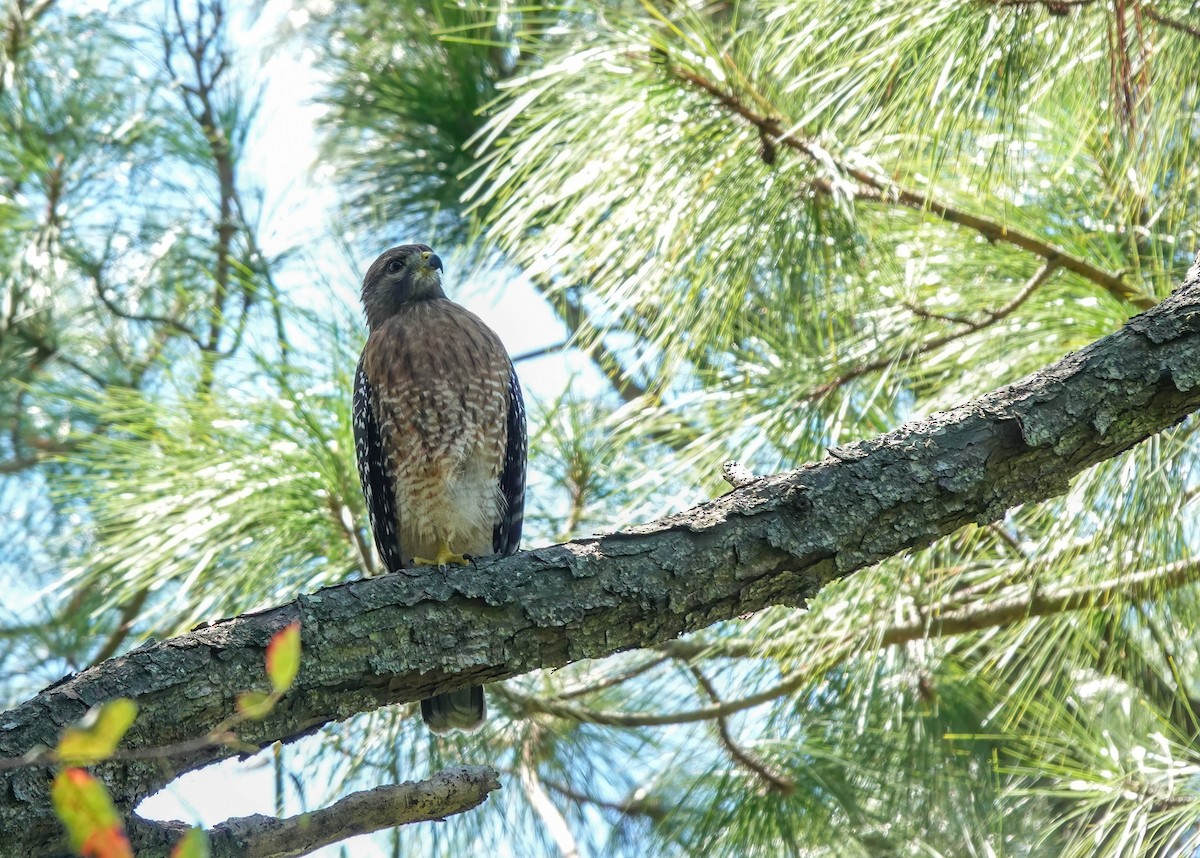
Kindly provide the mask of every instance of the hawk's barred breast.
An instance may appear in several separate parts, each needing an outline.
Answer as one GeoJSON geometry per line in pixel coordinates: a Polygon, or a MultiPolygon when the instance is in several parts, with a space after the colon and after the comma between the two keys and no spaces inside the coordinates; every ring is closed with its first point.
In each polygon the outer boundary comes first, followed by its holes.
{"type": "Polygon", "coordinates": [[[429,557],[437,555],[439,538],[445,538],[459,552],[480,557],[494,553],[493,532],[506,515],[506,503],[499,483],[508,445],[508,416],[513,403],[511,363],[499,338],[474,314],[445,299],[409,303],[371,332],[361,362],[371,390],[371,404],[393,490],[399,535],[406,564],[414,556],[429,557]]]}

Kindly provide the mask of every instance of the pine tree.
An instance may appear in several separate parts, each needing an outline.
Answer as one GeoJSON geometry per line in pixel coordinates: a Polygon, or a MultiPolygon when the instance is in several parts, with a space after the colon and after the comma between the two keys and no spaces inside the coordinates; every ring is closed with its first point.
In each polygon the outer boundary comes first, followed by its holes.
{"type": "MultiPolygon", "coordinates": [[[[1114,331],[1178,287],[1196,254],[1199,36],[1191,3],[914,0],[520,6],[361,0],[307,9],[292,39],[318,47],[327,82],[323,163],[341,182],[349,256],[369,257],[381,235],[426,238],[493,277],[526,277],[563,323],[565,344],[517,363],[523,375],[560,352],[587,358],[599,395],[569,391],[534,404],[529,547],[647,521],[728,491],[721,466],[733,459],[760,475],[859,453],[850,446],[1013,382],[1114,331]]],[[[387,835],[394,853],[458,854],[498,842],[527,855],[1176,855],[1196,850],[1196,681],[1192,419],[1062,483],[1060,494],[827,583],[806,610],[779,605],[652,647],[493,684],[493,718],[482,733],[433,741],[404,706],[361,713],[275,755],[280,815],[467,762],[494,766],[506,788],[441,826],[401,826],[387,835]]],[[[133,6],[107,17],[47,2],[10,4],[0,24],[0,505],[8,514],[0,558],[19,591],[51,587],[53,603],[4,617],[0,688],[14,705],[60,675],[205,622],[282,603],[321,586],[376,573],[350,452],[349,381],[363,333],[353,306],[306,314],[277,285],[290,260],[266,258],[259,246],[254,177],[241,161],[255,122],[255,99],[226,6],[133,6]]]]}

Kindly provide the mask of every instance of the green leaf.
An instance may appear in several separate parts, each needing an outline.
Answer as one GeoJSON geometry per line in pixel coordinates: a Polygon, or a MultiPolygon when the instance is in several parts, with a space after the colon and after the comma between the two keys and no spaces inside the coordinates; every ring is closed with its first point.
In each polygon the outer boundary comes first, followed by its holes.
{"type": "Polygon", "coordinates": [[[266,717],[273,709],[278,699],[276,695],[258,691],[248,691],[239,695],[237,699],[237,709],[243,717],[254,720],[259,720],[266,717]]]}
{"type": "Polygon", "coordinates": [[[70,768],[60,772],[51,786],[51,797],[56,813],[65,826],[73,849],[84,858],[133,858],[133,852],[124,831],[122,821],[102,784],[83,769],[70,768]]]}
{"type": "Polygon", "coordinates": [[[294,681],[298,672],[301,648],[299,622],[293,622],[273,636],[267,648],[266,661],[268,674],[275,694],[282,694],[290,688],[294,681]]]}
{"type": "Polygon", "coordinates": [[[79,726],[70,727],[64,732],[57,749],[58,760],[71,765],[89,765],[111,757],[125,733],[135,720],[138,709],[136,702],[126,698],[119,698],[92,709],[79,726]]]}
{"type": "Polygon", "coordinates": [[[208,858],[210,851],[208,837],[202,828],[196,827],[190,829],[176,845],[171,854],[171,858],[208,858]]]}

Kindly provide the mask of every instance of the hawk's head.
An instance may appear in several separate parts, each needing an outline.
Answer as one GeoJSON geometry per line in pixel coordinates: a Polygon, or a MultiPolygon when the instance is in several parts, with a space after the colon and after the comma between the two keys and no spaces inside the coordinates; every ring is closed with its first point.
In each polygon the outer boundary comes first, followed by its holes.
{"type": "Polygon", "coordinates": [[[369,327],[374,328],[396,312],[405,304],[428,299],[446,297],[441,285],[442,261],[429,246],[422,244],[409,244],[391,248],[379,256],[367,271],[362,288],[362,299],[369,327]]]}

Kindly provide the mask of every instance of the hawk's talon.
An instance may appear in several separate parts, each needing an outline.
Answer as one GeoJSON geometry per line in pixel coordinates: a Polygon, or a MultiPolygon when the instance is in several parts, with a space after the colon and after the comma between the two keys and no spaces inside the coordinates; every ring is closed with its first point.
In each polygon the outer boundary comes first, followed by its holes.
{"type": "Polygon", "coordinates": [[[439,547],[436,558],[432,559],[413,557],[411,562],[415,565],[432,566],[436,566],[443,569],[449,565],[469,565],[469,560],[465,555],[454,553],[446,542],[442,542],[439,547]]]}

